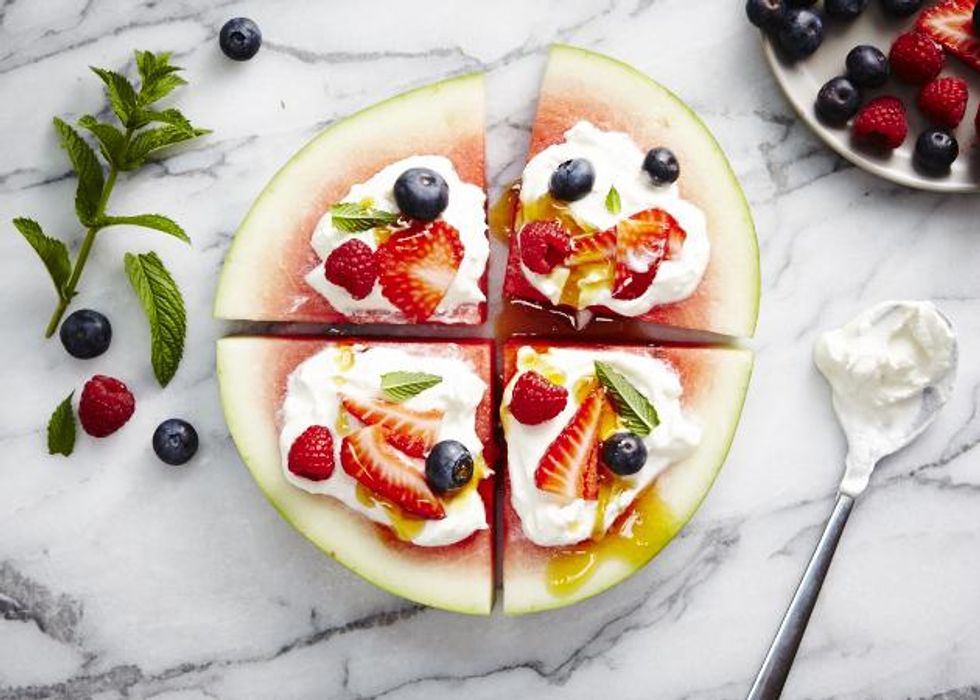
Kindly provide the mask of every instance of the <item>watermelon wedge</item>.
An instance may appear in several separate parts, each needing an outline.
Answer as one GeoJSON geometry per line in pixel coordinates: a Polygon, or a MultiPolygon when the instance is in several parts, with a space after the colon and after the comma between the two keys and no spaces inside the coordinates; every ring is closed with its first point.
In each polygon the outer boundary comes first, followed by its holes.
{"type": "MultiPolygon", "coordinates": [[[[352,185],[366,181],[387,166],[414,155],[447,157],[462,181],[484,190],[485,84],[483,74],[471,74],[415,89],[370,107],[330,125],[292,157],[270,181],[242,221],[226,257],[216,295],[214,313],[217,318],[240,320],[333,323],[405,323],[412,322],[396,310],[360,310],[350,317],[332,307],[325,297],[313,289],[305,277],[322,262],[311,246],[311,237],[321,217],[347,194],[352,185]]],[[[427,319],[427,323],[477,324],[485,320],[486,302],[461,304],[427,319]]],[[[479,285],[486,293],[486,270],[479,285]]]]}
{"type": "MultiPolygon", "coordinates": [[[[287,378],[300,363],[329,346],[364,344],[370,347],[395,347],[418,356],[422,364],[427,356],[454,356],[466,360],[489,388],[493,385],[493,345],[488,341],[419,342],[346,339],[342,340],[283,336],[241,336],[219,339],[217,347],[217,370],[222,403],[230,431],[241,456],[260,488],[282,516],[323,551],[376,585],[395,594],[426,605],[469,614],[489,614],[493,599],[492,529],[479,530],[456,544],[434,547],[418,546],[398,539],[388,527],[375,523],[329,496],[313,494],[290,483],[283,472],[279,441],[281,410],[285,395],[287,378]]],[[[490,388],[477,409],[475,428],[488,465],[495,464],[490,388]]],[[[478,488],[490,527],[493,523],[493,478],[480,480],[478,488]]]]}
{"type": "Polygon", "coordinates": [[[591,352],[612,350],[663,360],[677,372],[682,388],[681,403],[683,411],[703,426],[699,443],[686,458],[671,465],[620,515],[601,538],[596,535],[577,544],[554,547],[540,547],[527,538],[511,500],[511,477],[505,479],[503,510],[503,563],[504,611],[511,616],[567,606],[597,594],[621,582],[647,564],[685,525],[703,500],[725,460],[738,423],[753,364],[751,351],[736,348],[656,347],[629,345],[579,346],[538,341],[510,342],[505,345],[503,355],[503,379],[506,387],[516,372],[519,347],[530,344],[540,353],[555,347],[579,348],[591,352]]]}
{"type": "MultiPolygon", "coordinates": [[[[758,313],[760,284],[758,246],[750,210],[735,175],[716,140],[693,111],[676,96],[634,68],[602,54],[558,44],[551,49],[541,88],[528,156],[528,162],[549,146],[562,142],[566,131],[583,120],[605,131],[625,132],[643,150],[659,145],[673,150],[682,168],[678,184],[681,197],[696,205],[706,217],[710,256],[705,273],[692,294],[682,300],[653,307],[638,318],[652,323],[737,336],[753,335],[758,313]]],[[[548,299],[526,279],[521,269],[517,237],[512,235],[505,282],[505,296],[549,305],[548,299]]],[[[606,315],[616,315],[602,306],[591,308],[606,315]]]]}

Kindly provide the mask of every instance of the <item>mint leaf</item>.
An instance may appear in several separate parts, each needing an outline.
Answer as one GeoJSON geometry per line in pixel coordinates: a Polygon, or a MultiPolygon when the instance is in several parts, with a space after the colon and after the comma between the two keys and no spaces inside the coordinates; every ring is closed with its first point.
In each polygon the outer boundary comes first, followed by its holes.
{"type": "Polygon", "coordinates": [[[381,375],[381,390],[385,397],[396,402],[401,402],[409,399],[427,389],[439,384],[442,380],[441,376],[420,372],[395,371],[381,375]]]}
{"type": "Polygon", "coordinates": [[[47,443],[49,455],[60,454],[67,457],[72,453],[74,447],[76,435],[76,429],[74,413],[72,407],[73,391],[58,406],[50,417],[47,427],[47,443]]]}
{"type": "Polygon", "coordinates": [[[72,127],[56,116],[53,121],[61,142],[67,153],[78,178],[75,202],[76,212],[81,223],[86,226],[93,226],[96,222],[104,185],[103,171],[93,150],[72,127]]]}
{"type": "Polygon", "coordinates": [[[143,214],[128,216],[107,216],[104,220],[105,226],[116,225],[133,225],[160,231],[171,235],[187,243],[192,242],[184,230],[173,220],[165,216],[157,214],[143,214]]]}
{"type": "Polygon", "coordinates": [[[140,103],[146,105],[151,104],[160,100],[178,87],[187,84],[187,81],[174,73],[170,73],[159,77],[148,82],[144,82],[141,88],[139,99],[140,103]]]}
{"type": "Polygon", "coordinates": [[[605,206],[608,212],[612,214],[618,214],[621,210],[621,201],[619,193],[614,186],[611,186],[605,199],[605,206]]]}
{"type": "Polygon", "coordinates": [[[395,223],[398,219],[398,215],[393,213],[380,210],[355,202],[341,202],[333,205],[330,210],[333,227],[345,233],[356,233],[395,223]]]}
{"type": "Polygon", "coordinates": [[[191,124],[177,108],[169,108],[161,111],[146,109],[140,111],[140,118],[146,123],[155,122],[168,124],[179,128],[189,133],[193,133],[195,130],[191,124]]]}
{"type": "Polygon", "coordinates": [[[141,302],[150,325],[151,337],[151,360],[155,375],[161,386],[166,386],[177,371],[183,352],[186,333],[186,314],[182,296],[175,282],[155,252],[135,255],[129,252],[125,256],[125,267],[133,288],[141,302]]]}
{"type": "Polygon", "coordinates": [[[93,134],[99,142],[101,152],[106,161],[113,165],[119,166],[123,162],[125,153],[125,134],[114,125],[100,122],[90,115],[85,115],[78,120],[78,124],[93,134]]]}
{"type": "Polygon", "coordinates": [[[142,165],[146,157],[156,151],[210,132],[203,129],[193,129],[188,131],[183,128],[168,125],[161,127],[147,130],[138,133],[131,142],[127,154],[126,170],[134,169],[142,165]]]}
{"type": "Polygon", "coordinates": [[[14,218],[13,224],[32,247],[38,255],[48,271],[60,299],[66,297],[65,287],[71,273],[71,267],[68,248],[61,240],[45,235],[41,227],[36,221],[25,218],[14,218]]]}
{"type": "Polygon", "coordinates": [[[137,108],[138,100],[135,90],[131,83],[122,75],[113,71],[95,67],[90,67],[93,72],[104,82],[107,88],[110,104],[115,114],[124,125],[130,126],[130,122],[137,108]]]}
{"type": "Polygon", "coordinates": [[[618,415],[628,429],[641,437],[649,434],[659,423],[659,418],[653,405],[627,379],[605,362],[595,361],[596,374],[602,384],[610,394],[618,415]]]}
{"type": "Polygon", "coordinates": [[[154,54],[148,51],[136,51],[136,65],[141,78],[141,87],[139,95],[139,102],[143,105],[151,104],[161,99],[178,86],[186,84],[186,80],[174,74],[183,68],[169,64],[170,53],[154,54]]]}

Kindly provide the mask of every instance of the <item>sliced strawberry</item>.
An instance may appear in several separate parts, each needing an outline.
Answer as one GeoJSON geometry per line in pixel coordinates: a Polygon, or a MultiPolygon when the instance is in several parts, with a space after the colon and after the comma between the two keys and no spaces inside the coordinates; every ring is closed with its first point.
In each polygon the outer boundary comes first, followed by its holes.
{"type": "Polygon", "coordinates": [[[413,460],[391,446],[386,439],[386,431],[379,424],[361,429],[345,437],[342,443],[340,457],[344,471],[375,494],[399,506],[406,512],[427,519],[443,519],[446,511],[426,483],[423,464],[413,460]]]}
{"type": "Polygon", "coordinates": [[[363,399],[342,395],[341,402],[344,408],[352,415],[366,425],[378,425],[385,429],[388,434],[388,440],[392,445],[410,456],[422,458],[430,451],[437,438],[443,411],[437,409],[421,410],[414,410],[389,401],[369,399],[363,399]]]}
{"type": "Polygon", "coordinates": [[[617,224],[616,271],[612,295],[617,298],[635,298],[648,288],[660,264],[668,255],[668,242],[672,243],[671,255],[676,255],[686,235],[673,217],[662,209],[654,208],[640,212],[617,224]]]}
{"type": "Polygon", "coordinates": [[[535,483],[539,489],[558,495],[569,501],[578,498],[595,501],[598,496],[598,474],[597,470],[599,430],[604,401],[604,390],[597,385],[587,396],[564,429],[549,446],[538,464],[535,474],[535,483]]]}
{"type": "Polygon", "coordinates": [[[600,232],[576,237],[572,239],[572,250],[567,260],[568,266],[575,266],[612,259],[616,251],[616,229],[612,228],[600,232]]]}
{"type": "Polygon", "coordinates": [[[973,31],[972,16],[978,0],[945,0],[923,10],[917,22],[918,31],[927,35],[942,46],[947,51],[960,59],[976,70],[980,70],[980,37],[973,31]]]}
{"type": "Polygon", "coordinates": [[[379,278],[383,295],[412,322],[422,322],[432,315],[445,295],[455,277],[464,255],[464,249],[456,229],[441,220],[430,222],[413,221],[408,228],[395,232],[378,250],[379,278]]]}

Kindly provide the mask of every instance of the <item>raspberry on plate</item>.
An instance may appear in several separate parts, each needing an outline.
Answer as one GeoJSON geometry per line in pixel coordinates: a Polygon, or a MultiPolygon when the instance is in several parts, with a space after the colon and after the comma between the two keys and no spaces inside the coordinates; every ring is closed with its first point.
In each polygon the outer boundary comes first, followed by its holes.
{"type": "Polygon", "coordinates": [[[115,432],[129,420],[135,409],[134,397],[125,384],[114,378],[103,375],[95,375],[85,384],[80,399],[78,413],[81,424],[86,433],[97,438],[105,437],[115,432]]]}
{"type": "Polygon", "coordinates": [[[536,371],[527,371],[519,377],[513,389],[509,410],[516,420],[526,425],[536,425],[551,419],[558,415],[567,405],[568,393],[565,388],[555,384],[536,371]]]}
{"type": "Polygon", "coordinates": [[[939,75],[945,65],[945,57],[941,47],[930,37],[919,32],[909,32],[899,36],[892,45],[889,56],[890,67],[893,75],[905,82],[915,84],[922,84],[934,79],[939,75]]]}
{"type": "Polygon", "coordinates": [[[852,127],[854,136],[858,140],[870,145],[891,150],[896,148],[904,142],[908,132],[908,127],[905,107],[901,100],[893,96],[882,96],[870,101],[858,114],[855,119],[852,127]]]}
{"type": "Polygon", "coordinates": [[[288,468],[291,473],[304,478],[316,481],[321,481],[330,477],[334,470],[334,442],[332,433],[328,428],[318,425],[312,425],[303,432],[292,444],[288,453],[288,468]]]}
{"type": "Polygon", "coordinates": [[[330,253],[326,260],[324,268],[326,279],[330,282],[347,290],[354,299],[363,299],[371,293],[378,276],[378,264],[375,252],[365,243],[356,239],[345,242],[330,253]]]}
{"type": "Polygon", "coordinates": [[[961,79],[950,77],[942,77],[927,83],[919,92],[917,103],[920,109],[927,118],[936,124],[950,128],[955,128],[962,120],[965,114],[968,100],[968,90],[967,83],[961,79]]]}
{"type": "Polygon", "coordinates": [[[568,256],[572,251],[572,243],[571,238],[559,222],[552,220],[541,220],[527,223],[521,230],[519,236],[519,242],[522,262],[530,270],[538,274],[548,274],[557,266],[563,264],[568,256]]]}

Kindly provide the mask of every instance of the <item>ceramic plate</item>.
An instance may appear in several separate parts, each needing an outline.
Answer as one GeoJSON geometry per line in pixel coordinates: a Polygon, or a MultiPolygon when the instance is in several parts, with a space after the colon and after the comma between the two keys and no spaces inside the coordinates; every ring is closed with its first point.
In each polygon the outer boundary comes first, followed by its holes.
{"type": "Polygon", "coordinates": [[[887,16],[877,1],[873,0],[866,11],[857,19],[847,22],[826,18],[825,23],[825,39],[819,50],[807,59],[794,63],[784,60],[768,39],[764,40],[765,53],[770,66],[781,88],[800,116],[824,142],[842,156],[864,170],[901,185],[927,190],[946,192],[980,192],[980,166],[974,122],[980,100],[980,74],[948,54],[943,74],[963,78],[969,85],[970,101],[963,121],[956,131],[961,153],[948,176],[932,177],[919,173],[913,166],[912,157],[916,138],[928,125],[915,103],[917,88],[899,82],[893,78],[881,88],[865,92],[864,100],[890,93],[904,100],[909,116],[909,134],[904,144],[889,155],[863,149],[852,141],[849,128],[831,128],[819,121],[814,110],[814,101],[821,86],[828,80],[845,72],[845,58],[850,49],[860,44],[873,44],[887,55],[895,37],[914,26],[915,18],[897,19],[887,16]]]}

